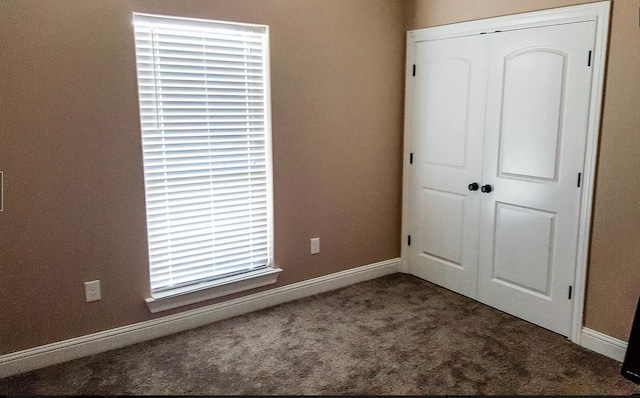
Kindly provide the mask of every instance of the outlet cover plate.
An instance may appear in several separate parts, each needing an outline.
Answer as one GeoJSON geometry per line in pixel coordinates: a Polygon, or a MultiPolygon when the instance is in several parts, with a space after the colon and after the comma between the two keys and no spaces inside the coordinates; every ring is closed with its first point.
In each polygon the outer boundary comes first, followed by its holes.
{"type": "Polygon", "coordinates": [[[85,290],[86,302],[91,302],[101,300],[101,295],[100,280],[91,281],[85,282],[85,290]]]}
{"type": "Polygon", "coordinates": [[[320,251],[320,238],[318,237],[316,238],[311,238],[310,243],[310,254],[318,254],[320,251]]]}

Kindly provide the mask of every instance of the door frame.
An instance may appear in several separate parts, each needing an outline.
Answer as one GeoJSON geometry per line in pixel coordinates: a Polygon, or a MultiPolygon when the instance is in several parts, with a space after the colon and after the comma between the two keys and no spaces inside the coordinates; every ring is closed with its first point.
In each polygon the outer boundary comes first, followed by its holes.
{"type": "Polygon", "coordinates": [[[408,31],[407,38],[405,77],[405,108],[403,170],[403,187],[401,253],[400,272],[414,274],[409,263],[409,255],[407,238],[411,233],[413,221],[408,218],[409,210],[409,181],[412,174],[410,159],[414,135],[412,123],[412,113],[415,91],[413,81],[413,68],[417,43],[480,34],[491,34],[498,30],[503,31],[516,30],[562,24],[592,21],[596,22],[596,33],[592,63],[593,73],[589,106],[590,110],[589,115],[583,175],[583,188],[581,197],[578,236],[571,328],[569,339],[576,344],[581,344],[588,260],[596,169],[604,87],[610,15],[610,0],[593,3],[545,10],[479,20],[408,31]]]}

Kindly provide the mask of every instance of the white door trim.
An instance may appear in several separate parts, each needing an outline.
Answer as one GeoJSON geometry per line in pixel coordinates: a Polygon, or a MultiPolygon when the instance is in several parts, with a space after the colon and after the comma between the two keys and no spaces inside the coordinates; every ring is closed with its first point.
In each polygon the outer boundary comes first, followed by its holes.
{"type": "Polygon", "coordinates": [[[582,198],[580,204],[580,221],[578,233],[578,243],[571,327],[570,340],[577,344],[581,343],[591,220],[600,123],[604,86],[606,54],[610,15],[610,1],[600,2],[487,19],[416,30],[407,32],[407,61],[405,71],[406,78],[405,87],[404,165],[403,180],[403,209],[400,272],[411,273],[407,240],[407,236],[411,234],[412,220],[408,219],[410,167],[410,159],[413,128],[411,114],[414,103],[413,66],[415,62],[415,50],[417,42],[435,40],[502,31],[531,28],[552,25],[591,21],[596,22],[596,36],[594,45],[592,85],[585,157],[582,198]]]}

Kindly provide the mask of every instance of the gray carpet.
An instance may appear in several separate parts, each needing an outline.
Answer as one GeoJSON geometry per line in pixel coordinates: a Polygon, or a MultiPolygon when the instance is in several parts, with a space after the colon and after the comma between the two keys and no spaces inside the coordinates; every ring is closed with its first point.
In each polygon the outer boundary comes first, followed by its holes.
{"type": "Polygon", "coordinates": [[[227,320],[179,334],[0,380],[0,394],[248,394],[462,394],[548,394],[630,394],[640,392],[640,387],[619,376],[620,363],[572,344],[563,337],[408,275],[396,274],[227,320]]]}

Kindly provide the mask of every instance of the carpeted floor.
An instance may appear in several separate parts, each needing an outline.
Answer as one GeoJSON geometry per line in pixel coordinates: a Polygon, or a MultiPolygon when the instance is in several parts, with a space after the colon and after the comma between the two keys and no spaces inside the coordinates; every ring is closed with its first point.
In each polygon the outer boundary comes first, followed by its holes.
{"type": "Polygon", "coordinates": [[[630,394],[640,392],[640,386],[621,378],[619,363],[570,343],[563,337],[408,275],[396,274],[227,320],[179,334],[0,380],[0,394],[191,394],[220,395],[225,394],[458,394],[528,394],[545,395],[630,394]]]}

